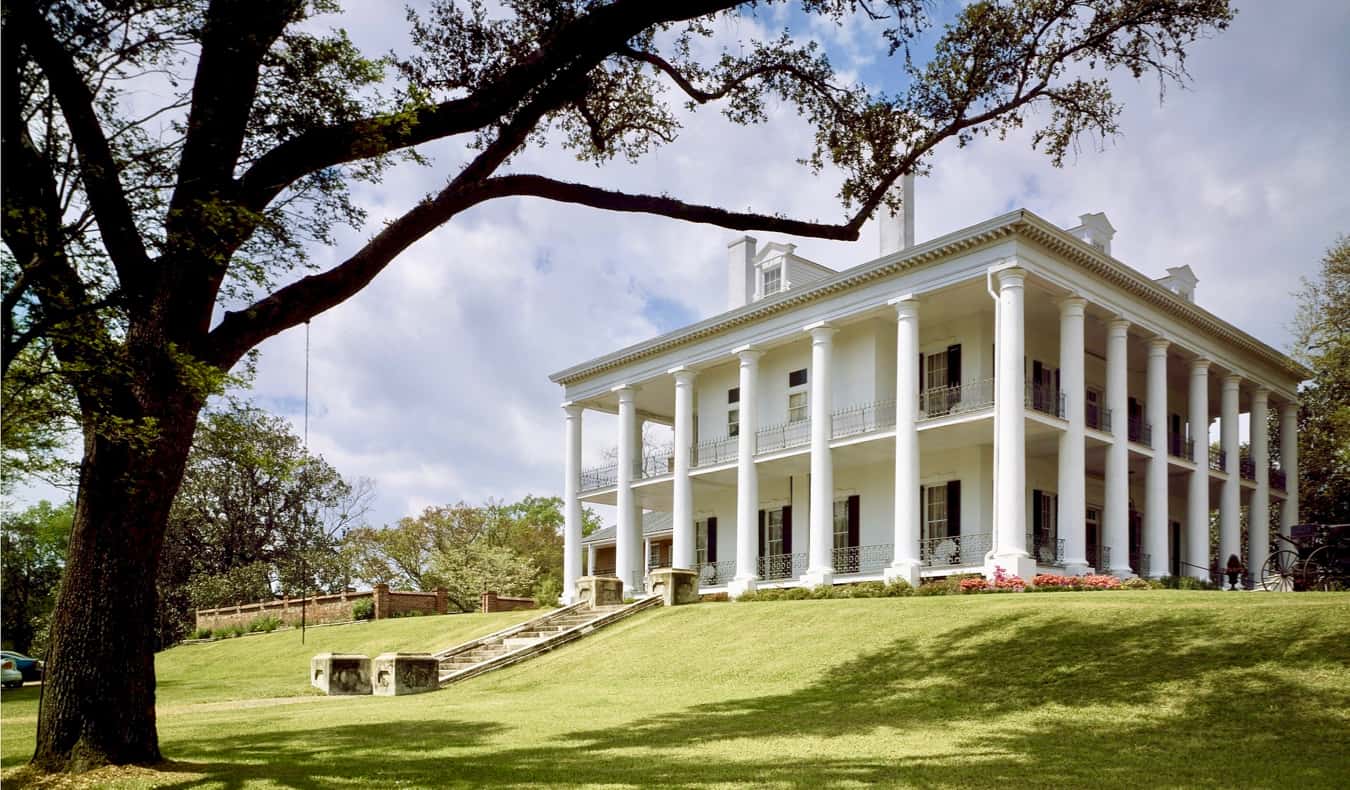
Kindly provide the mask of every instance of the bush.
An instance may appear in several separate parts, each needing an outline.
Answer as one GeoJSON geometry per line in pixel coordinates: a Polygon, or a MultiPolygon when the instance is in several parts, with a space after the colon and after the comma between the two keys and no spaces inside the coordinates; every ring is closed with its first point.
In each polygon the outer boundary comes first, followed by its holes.
{"type": "Polygon", "coordinates": [[[857,583],[846,589],[849,597],[856,598],[876,598],[886,596],[886,586],[881,582],[873,581],[857,583]]]}
{"type": "Polygon", "coordinates": [[[953,584],[947,580],[925,581],[914,591],[914,595],[921,596],[948,595],[953,593],[953,584]]]}
{"type": "Polygon", "coordinates": [[[243,625],[236,624],[218,632],[219,636],[232,638],[237,637],[241,637],[246,631],[243,625]]]}
{"type": "Polygon", "coordinates": [[[1118,589],[1122,586],[1120,580],[1114,576],[1102,574],[1091,574],[1081,577],[1080,583],[1083,589],[1088,590],[1097,590],[1118,589]]]}
{"type": "Polygon", "coordinates": [[[1119,585],[1122,589],[1137,590],[1147,590],[1152,588],[1147,580],[1139,577],[1133,577],[1119,585]]]}
{"type": "Polygon", "coordinates": [[[841,588],[840,595],[836,595],[836,588],[832,585],[826,585],[822,584],[810,589],[811,598],[819,600],[830,599],[837,597],[846,597],[846,594],[841,588]]]}
{"type": "Polygon", "coordinates": [[[813,597],[813,591],[806,588],[797,587],[788,589],[784,593],[784,600],[806,600],[813,597]]]}
{"type": "Polygon", "coordinates": [[[1213,589],[1215,586],[1203,580],[1187,576],[1182,576],[1177,581],[1177,589],[1186,590],[1206,590],[1213,589]]]}
{"type": "Polygon", "coordinates": [[[787,599],[787,590],[780,588],[770,588],[757,591],[757,596],[758,600],[767,601],[779,601],[787,599]]]}
{"type": "Polygon", "coordinates": [[[248,633],[270,632],[274,631],[283,624],[279,617],[272,615],[264,615],[253,619],[246,627],[248,633]]]}
{"type": "Polygon", "coordinates": [[[972,578],[962,579],[958,584],[958,590],[963,594],[971,594],[975,593],[986,592],[991,589],[988,581],[982,578],[972,578]]]}
{"type": "Polygon", "coordinates": [[[374,619],[374,603],[373,598],[362,598],[353,602],[352,607],[352,618],[357,621],[374,619]]]}
{"type": "Polygon", "coordinates": [[[535,587],[532,594],[537,606],[551,606],[557,603],[563,594],[562,583],[558,577],[550,575],[543,578],[535,587]]]}
{"type": "Polygon", "coordinates": [[[907,580],[900,578],[896,578],[884,586],[884,595],[887,597],[907,597],[912,596],[915,592],[914,588],[907,580]]]}
{"type": "Polygon", "coordinates": [[[189,638],[196,640],[210,639],[213,634],[213,630],[210,628],[196,628],[190,633],[189,638]]]}

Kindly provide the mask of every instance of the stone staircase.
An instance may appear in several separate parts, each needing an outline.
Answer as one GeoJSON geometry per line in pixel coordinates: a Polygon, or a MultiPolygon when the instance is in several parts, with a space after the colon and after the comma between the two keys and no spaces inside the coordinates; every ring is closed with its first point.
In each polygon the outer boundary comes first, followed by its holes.
{"type": "Polygon", "coordinates": [[[633,603],[590,608],[587,603],[579,603],[550,612],[542,616],[434,654],[440,663],[440,686],[444,686],[523,661],[580,638],[600,628],[662,603],[660,596],[653,596],[633,603]]]}

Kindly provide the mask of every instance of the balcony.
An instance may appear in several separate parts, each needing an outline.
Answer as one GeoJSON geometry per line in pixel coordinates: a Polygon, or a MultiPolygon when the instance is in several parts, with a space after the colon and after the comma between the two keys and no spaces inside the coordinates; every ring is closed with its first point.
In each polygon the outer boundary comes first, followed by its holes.
{"type": "Polygon", "coordinates": [[[583,492],[596,490],[611,487],[617,485],[617,463],[582,470],[579,483],[579,489],[583,492]]]}
{"type": "Polygon", "coordinates": [[[1222,472],[1226,470],[1225,462],[1226,458],[1225,452],[1221,449],[1211,447],[1209,451],[1209,469],[1222,472]]]}
{"type": "Polygon", "coordinates": [[[1129,441],[1149,445],[1151,444],[1151,436],[1152,432],[1151,425],[1140,418],[1132,418],[1127,421],[1127,436],[1129,441]]]}
{"type": "Polygon", "coordinates": [[[1239,471],[1241,479],[1255,481],[1255,462],[1249,457],[1242,455],[1239,460],[1239,471]]]}
{"type": "Polygon", "coordinates": [[[894,428],[896,421],[896,403],[893,399],[839,410],[832,414],[832,438],[841,438],[894,428]]]}
{"type": "Polygon", "coordinates": [[[992,533],[976,533],[964,535],[924,539],[920,541],[920,560],[922,567],[934,568],[978,565],[983,563],[985,554],[992,549],[992,533]]]}
{"type": "Polygon", "coordinates": [[[836,575],[879,573],[893,560],[893,544],[881,544],[879,545],[858,546],[834,549],[832,561],[834,571],[836,575]]]}
{"type": "Polygon", "coordinates": [[[798,553],[767,555],[759,558],[758,566],[760,580],[769,581],[796,578],[805,572],[807,554],[803,553],[798,553]]]}
{"type": "Polygon", "coordinates": [[[1037,387],[1027,384],[1025,396],[1025,404],[1027,408],[1056,417],[1063,419],[1066,415],[1065,406],[1065,397],[1063,392],[1053,388],[1037,387]]]}
{"type": "Polygon", "coordinates": [[[646,454],[635,471],[635,479],[647,479],[674,473],[674,463],[673,448],[668,446],[655,448],[646,454]]]}
{"type": "Polygon", "coordinates": [[[1269,483],[1272,488],[1283,491],[1286,490],[1287,481],[1286,474],[1284,471],[1272,467],[1269,472],[1269,483]]]}
{"type": "Polygon", "coordinates": [[[1064,562],[1064,539],[1051,538],[1047,535],[1035,535],[1027,533],[1026,538],[1029,552],[1034,560],[1043,565],[1062,566],[1064,562]]]}
{"type": "Polygon", "coordinates": [[[930,419],[992,407],[994,400],[994,379],[986,379],[978,381],[927,389],[920,393],[919,420],[930,419]]]}
{"type": "Polygon", "coordinates": [[[1188,461],[1194,459],[1194,441],[1190,439],[1183,440],[1179,435],[1171,435],[1168,440],[1168,454],[1173,457],[1188,461]]]}
{"type": "Polygon", "coordinates": [[[709,587],[728,584],[735,576],[735,560],[727,560],[710,563],[696,563],[696,569],[700,585],[709,587]]]}
{"type": "Polygon", "coordinates": [[[739,436],[727,436],[720,438],[701,442],[693,446],[691,453],[691,468],[698,468],[712,466],[737,460],[739,436]]]}
{"type": "Polygon", "coordinates": [[[1110,409],[1102,406],[1089,404],[1086,410],[1086,423],[1087,427],[1109,433],[1111,430],[1111,422],[1112,414],[1110,409]]]}
{"type": "Polygon", "coordinates": [[[811,421],[806,419],[784,423],[759,429],[756,433],[756,453],[762,453],[773,452],[809,444],[811,437],[811,421]]]}

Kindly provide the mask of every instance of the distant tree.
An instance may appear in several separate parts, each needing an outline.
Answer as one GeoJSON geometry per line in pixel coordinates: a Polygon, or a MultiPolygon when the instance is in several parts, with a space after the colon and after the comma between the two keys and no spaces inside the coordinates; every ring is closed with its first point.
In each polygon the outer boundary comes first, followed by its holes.
{"type": "Polygon", "coordinates": [[[1313,377],[1300,389],[1299,430],[1299,508],[1301,522],[1350,523],[1350,237],[1342,237],[1327,251],[1318,275],[1310,280],[1305,279],[1299,298],[1299,309],[1296,320],[1293,356],[1313,370],[1313,377]]]}
{"type": "Polygon", "coordinates": [[[804,18],[833,26],[856,14],[870,23],[898,84],[883,91],[835,70],[818,45],[799,34],[718,45],[711,40],[723,21],[770,2],[615,0],[432,0],[429,12],[410,15],[413,41],[400,57],[366,59],[341,30],[325,31],[318,14],[338,11],[332,0],[3,0],[3,226],[3,371],[29,347],[50,348],[77,399],[83,451],[68,577],[53,619],[54,655],[37,728],[35,765],[51,771],[160,760],[153,705],[154,577],[199,413],[226,376],[262,342],[351,298],[411,245],[473,206],[501,198],[532,197],[615,211],[640,212],[734,228],[853,241],[904,174],[922,172],[937,146],[1039,124],[1031,139],[1058,164],[1083,135],[1115,135],[1120,111],[1104,74],[1111,70],[1181,82],[1187,47],[1233,18],[1227,0],[981,0],[961,6],[926,58],[911,49],[928,23],[923,0],[800,0],[804,18]],[[678,135],[680,120],[666,98],[672,93],[689,106],[717,105],[732,124],[764,123],[777,103],[794,110],[814,128],[814,146],[794,153],[810,172],[839,172],[842,220],[825,222],[690,203],[673,196],[626,193],[514,169],[525,150],[558,143],[586,162],[635,161],[678,135]],[[331,268],[303,276],[313,245],[334,245],[339,225],[364,228],[365,215],[349,198],[352,183],[377,181],[395,159],[425,157],[428,145],[455,136],[472,142],[472,152],[448,171],[444,188],[383,223],[331,268]],[[84,671],[88,665],[119,667],[116,676],[84,671]]]}
{"type": "Polygon", "coordinates": [[[55,506],[44,500],[20,512],[5,515],[0,527],[0,613],[3,622],[1,639],[6,647],[26,653],[43,651],[46,646],[44,636],[62,574],[74,512],[73,502],[55,506]]]}
{"type": "Polygon", "coordinates": [[[158,574],[159,606],[158,642],[172,645],[192,626],[191,610],[309,592],[337,592],[346,586],[351,574],[339,550],[345,531],[362,523],[372,492],[368,480],[350,484],[323,459],[308,453],[287,422],[253,407],[236,405],[207,415],[198,428],[182,485],[174,502],[158,574]]]}
{"type": "MultiPolygon", "coordinates": [[[[489,539],[493,545],[504,546],[532,562],[537,571],[531,587],[541,602],[553,603],[562,592],[563,529],[564,521],[562,498],[556,497],[539,497],[528,495],[519,501],[509,504],[491,501],[485,506],[489,539]]],[[[593,509],[586,507],[582,509],[582,533],[587,536],[602,525],[600,519],[593,509]]]]}

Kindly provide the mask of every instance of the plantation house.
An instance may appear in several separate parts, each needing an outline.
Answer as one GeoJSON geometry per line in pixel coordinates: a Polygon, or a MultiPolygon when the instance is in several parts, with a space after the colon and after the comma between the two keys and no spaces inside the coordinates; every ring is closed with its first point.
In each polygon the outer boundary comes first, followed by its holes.
{"type": "Polygon", "coordinates": [[[881,257],[839,273],[796,254],[794,246],[741,237],[729,243],[727,312],[552,375],[565,392],[565,599],[571,600],[587,554],[589,573],[620,576],[626,593],[641,592],[647,569],[665,566],[697,570],[701,590],[738,594],[759,587],[935,576],[1001,568],[1029,579],[1037,572],[1209,576],[1212,563],[1236,555],[1256,574],[1268,556],[1272,521],[1283,531],[1297,520],[1296,386],[1308,373],[1299,364],[1195,304],[1196,278],[1184,264],[1153,280],[1110,256],[1114,229],[1102,213],[1082,215],[1080,225],[1064,230],[1023,209],[921,244],[913,242],[913,186],[906,180],[903,211],[883,217],[881,257]],[[582,423],[586,409],[618,414],[617,463],[582,469],[582,423]],[[617,525],[581,538],[583,502],[617,505],[617,525]],[[643,447],[644,421],[671,426],[672,447],[643,447]],[[1280,448],[1272,453],[1267,423],[1273,409],[1280,416],[1280,448]],[[1248,414],[1250,453],[1239,453],[1239,422],[1248,414]],[[1219,545],[1210,546],[1209,520],[1219,511],[1219,545]],[[1251,527],[1246,557],[1241,524],[1244,507],[1251,527]],[[1219,449],[1211,451],[1210,428],[1218,420],[1219,449]]]}

